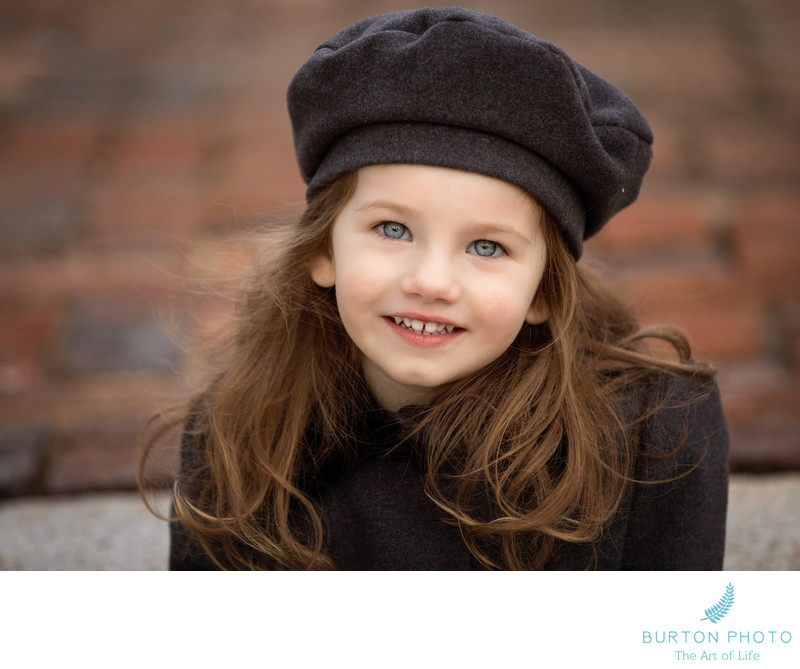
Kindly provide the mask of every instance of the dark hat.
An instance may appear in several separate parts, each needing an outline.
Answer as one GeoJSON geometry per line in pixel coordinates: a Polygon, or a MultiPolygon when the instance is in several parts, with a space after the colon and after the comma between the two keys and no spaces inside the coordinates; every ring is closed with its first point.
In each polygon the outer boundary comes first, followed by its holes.
{"type": "Polygon", "coordinates": [[[293,78],[287,94],[298,160],[309,200],[322,188],[344,174],[368,165],[409,163],[454,168],[500,178],[530,193],[559,225],[576,259],[581,256],[583,240],[598,231],[612,215],[635,200],[651,157],[652,133],[643,115],[619,89],[572,60],[563,50],[495,17],[460,8],[403,10],[362,20],[320,45],[293,78]]]}

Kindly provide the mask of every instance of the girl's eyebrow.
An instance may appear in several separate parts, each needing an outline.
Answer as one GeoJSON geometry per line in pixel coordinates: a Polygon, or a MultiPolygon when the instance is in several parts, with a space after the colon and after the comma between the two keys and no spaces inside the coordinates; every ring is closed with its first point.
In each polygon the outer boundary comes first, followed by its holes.
{"type": "Polygon", "coordinates": [[[410,216],[417,212],[411,207],[398,203],[387,200],[375,200],[364,203],[356,208],[356,212],[360,212],[366,210],[376,208],[389,210],[403,216],[410,216]]]}

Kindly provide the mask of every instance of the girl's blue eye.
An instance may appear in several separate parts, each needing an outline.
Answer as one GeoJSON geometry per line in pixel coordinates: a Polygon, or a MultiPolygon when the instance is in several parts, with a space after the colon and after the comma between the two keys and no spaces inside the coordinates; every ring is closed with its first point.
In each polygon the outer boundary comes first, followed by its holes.
{"type": "Polygon", "coordinates": [[[467,251],[482,257],[494,257],[502,254],[505,250],[499,244],[488,240],[479,240],[474,242],[468,247],[467,251]]]}
{"type": "Polygon", "coordinates": [[[406,226],[402,224],[394,222],[383,222],[378,225],[377,228],[381,234],[390,239],[410,239],[410,235],[406,226]]]}

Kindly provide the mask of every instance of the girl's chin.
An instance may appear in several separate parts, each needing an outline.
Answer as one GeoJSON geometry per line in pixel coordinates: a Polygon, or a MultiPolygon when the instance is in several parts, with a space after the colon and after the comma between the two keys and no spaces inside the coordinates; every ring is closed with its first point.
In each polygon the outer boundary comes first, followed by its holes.
{"type": "Polygon", "coordinates": [[[406,406],[420,406],[429,402],[443,384],[432,380],[416,378],[411,378],[405,375],[392,375],[382,371],[375,373],[374,369],[365,373],[369,387],[382,406],[394,411],[406,406]]]}

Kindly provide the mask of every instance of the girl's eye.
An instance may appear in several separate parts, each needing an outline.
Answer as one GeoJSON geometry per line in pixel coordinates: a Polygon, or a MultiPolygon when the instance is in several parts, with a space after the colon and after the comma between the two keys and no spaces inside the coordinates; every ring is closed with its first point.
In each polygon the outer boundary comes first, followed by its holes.
{"type": "Polygon", "coordinates": [[[410,234],[406,226],[402,224],[394,222],[384,222],[375,227],[381,234],[388,238],[401,240],[410,239],[410,234]]]}
{"type": "Polygon", "coordinates": [[[504,253],[504,249],[500,244],[487,240],[478,240],[469,245],[467,250],[469,252],[482,257],[493,257],[501,255],[504,253]]]}

